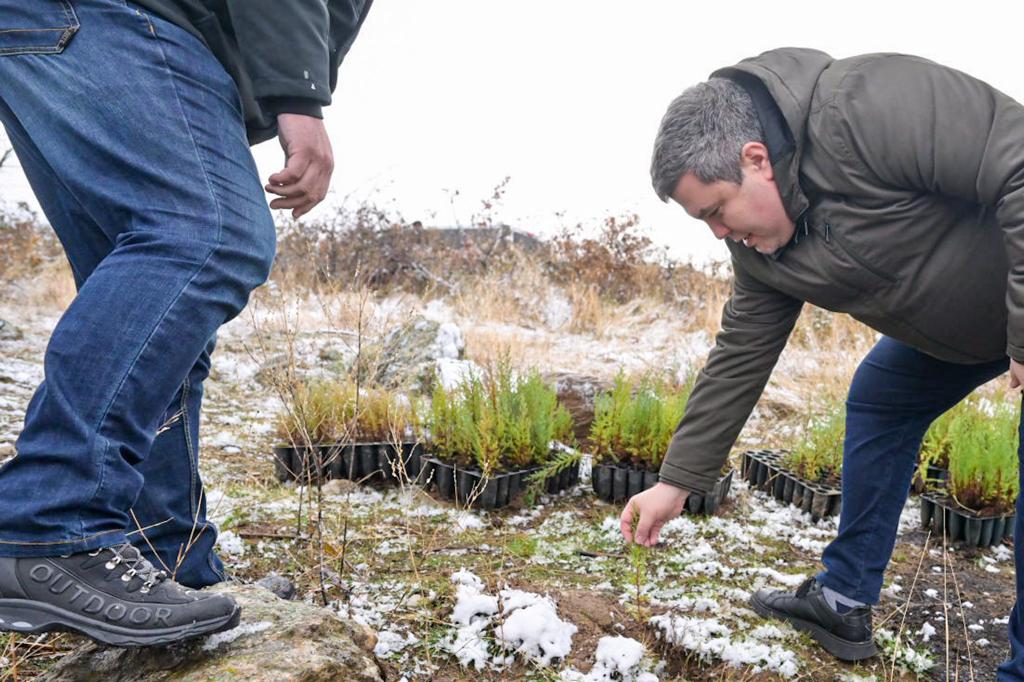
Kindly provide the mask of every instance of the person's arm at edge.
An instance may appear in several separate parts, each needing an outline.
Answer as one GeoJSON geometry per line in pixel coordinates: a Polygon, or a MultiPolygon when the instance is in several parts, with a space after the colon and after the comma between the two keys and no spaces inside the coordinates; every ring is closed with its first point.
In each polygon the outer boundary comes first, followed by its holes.
{"type": "Polygon", "coordinates": [[[743,271],[734,261],[733,293],[723,309],[722,326],[706,364],[699,374],[684,415],[674,435],[661,469],[659,484],[629,499],[620,517],[620,528],[627,543],[634,541],[632,525],[636,520],[636,544],[653,547],[664,524],[681,513],[689,492],[708,492],[714,485],[734,443],[760,396],[799,316],[803,302],[758,281],[743,271]]]}

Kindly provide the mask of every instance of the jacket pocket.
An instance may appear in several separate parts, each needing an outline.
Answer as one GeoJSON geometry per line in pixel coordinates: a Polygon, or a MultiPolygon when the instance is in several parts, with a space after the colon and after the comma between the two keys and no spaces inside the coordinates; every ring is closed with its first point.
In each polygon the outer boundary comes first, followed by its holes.
{"type": "Polygon", "coordinates": [[[898,283],[898,279],[884,270],[860,253],[843,232],[825,218],[820,224],[820,231],[832,255],[830,269],[835,277],[863,293],[869,294],[881,288],[886,288],[898,283]]]}
{"type": "Polygon", "coordinates": [[[8,2],[0,6],[0,55],[37,54],[56,54],[62,52],[79,28],[79,20],[69,0],[32,0],[32,2],[8,2]]]}

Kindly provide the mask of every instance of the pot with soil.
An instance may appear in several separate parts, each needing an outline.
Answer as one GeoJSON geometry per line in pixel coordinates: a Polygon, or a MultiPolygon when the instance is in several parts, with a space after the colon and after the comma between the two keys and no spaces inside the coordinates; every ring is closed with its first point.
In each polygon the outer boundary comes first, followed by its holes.
{"type": "Polygon", "coordinates": [[[288,398],[287,403],[276,418],[275,433],[280,443],[273,447],[275,476],[280,481],[296,480],[305,485],[326,477],[333,463],[331,445],[338,439],[340,407],[348,398],[345,388],[335,382],[319,381],[296,384],[288,398]]]}
{"type": "Polygon", "coordinates": [[[1004,400],[996,402],[969,399],[959,405],[948,427],[948,444],[949,473],[944,486],[924,493],[921,498],[921,517],[923,526],[932,528],[934,533],[944,533],[949,540],[966,543],[970,546],[985,547],[1001,543],[1005,537],[1012,537],[1015,520],[1015,502],[1019,493],[1018,462],[1018,416],[1016,404],[1004,400]]]}
{"type": "Polygon", "coordinates": [[[754,450],[742,453],[741,474],[753,487],[767,492],[780,501],[793,505],[810,514],[814,522],[826,516],[838,515],[841,507],[841,476],[843,444],[845,433],[845,411],[841,404],[833,404],[822,414],[812,415],[791,450],[754,450]]]}
{"type": "MultiPolygon", "coordinates": [[[[693,383],[693,376],[681,383],[658,381],[646,377],[633,384],[620,373],[609,392],[599,395],[595,401],[595,415],[589,438],[594,448],[594,464],[592,474],[592,488],[599,498],[609,503],[621,503],[656,484],[661,463],[676,427],[683,416],[693,383]]],[[[732,477],[731,470],[726,470],[708,494],[690,494],[686,509],[692,513],[713,513],[724,501],[729,493],[732,477]]]]}
{"type": "Polygon", "coordinates": [[[523,378],[516,378],[506,360],[490,368],[481,376],[469,377],[452,390],[436,382],[430,405],[428,455],[424,457],[422,478],[444,498],[464,505],[487,509],[504,507],[515,501],[532,481],[541,492],[557,493],[578,482],[578,460],[568,461],[554,450],[554,444],[571,439],[572,425],[568,412],[559,404],[554,390],[545,384],[536,370],[523,378]]]}

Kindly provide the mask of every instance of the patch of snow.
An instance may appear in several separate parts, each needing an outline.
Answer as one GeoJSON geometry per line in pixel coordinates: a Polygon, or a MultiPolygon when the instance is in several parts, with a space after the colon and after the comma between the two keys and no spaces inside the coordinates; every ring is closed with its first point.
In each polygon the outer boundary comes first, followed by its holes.
{"type": "Polygon", "coordinates": [[[554,601],[547,597],[542,598],[515,590],[505,590],[501,592],[502,599],[509,599],[503,609],[504,621],[495,626],[494,633],[498,642],[515,653],[524,655],[544,666],[549,665],[553,659],[563,659],[568,656],[571,649],[573,635],[579,630],[576,626],[560,619],[554,601]]]}
{"type": "Polygon", "coordinates": [[[464,510],[458,517],[455,524],[460,531],[470,530],[471,529],[476,530],[486,528],[488,524],[480,516],[464,510]]]}
{"type": "Polygon", "coordinates": [[[451,322],[442,322],[439,327],[434,341],[430,351],[431,356],[440,359],[459,359],[465,347],[465,343],[461,331],[458,326],[451,322]]]}
{"type": "Polygon", "coordinates": [[[226,555],[234,557],[239,557],[245,554],[245,545],[241,537],[229,530],[219,533],[216,544],[217,548],[226,555]]]}
{"type": "Polygon", "coordinates": [[[435,365],[438,381],[447,390],[452,390],[471,378],[483,376],[483,371],[480,366],[470,360],[463,360],[448,358],[438,358],[435,365]]]}
{"type": "Polygon", "coordinates": [[[262,621],[260,622],[240,625],[230,630],[214,634],[207,639],[202,648],[205,651],[213,651],[223,644],[229,643],[239,638],[244,636],[261,632],[273,627],[273,623],[268,621],[262,621]]]}
{"type": "Polygon", "coordinates": [[[936,629],[926,620],[916,634],[921,635],[922,641],[926,642],[930,641],[930,638],[936,634],[936,629]]]}
{"type": "Polygon", "coordinates": [[[452,580],[456,585],[456,600],[450,619],[457,629],[441,645],[456,657],[463,666],[473,665],[479,671],[489,666],[497,671],[512,663],[518,654],[542,665],[548,665],[555,659],[564,659],[570,653],[572,636],[577,632],[576,626],[558,618],[555,602],[549,597],[512,589],[500,590],[501,618],[494,618],[499,611],[499,599],[483,592],[484,582],[469,570],[461,569],[452,575],[452,580]]]}
{"type": "Polygon", "coordinates": [[[377,633],[378,639],[377,643],[374,649],[374,654],[379,657],[387,656],[390,654],[400,652],[406,647],[418,642],[417,638],[408,633],[404,637],[399,633],[389,630],[384,630],[377,633]]]}
{"type": "Polygon", "coordinates": [[[771,671],[788,678],[796,675],[798,671],[796,654],[775,644],[767,645],[750,637],[731,639],[732,631],[716,619],[704,619],[664,614],[652,618],[648,621],[658,629],[658,635],[671,644],[696,653],[704,661],[718,659],[735,667],[752,666],[754,672],[771,671]]]}

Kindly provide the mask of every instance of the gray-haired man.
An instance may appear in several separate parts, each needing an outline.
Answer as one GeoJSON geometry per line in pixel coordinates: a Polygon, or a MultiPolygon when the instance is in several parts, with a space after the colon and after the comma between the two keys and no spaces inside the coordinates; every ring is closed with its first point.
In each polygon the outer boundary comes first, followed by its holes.
{"type": "MultiPolygon", "coordinates": [[[[793,593],[758,591],[751,603],[760,614],[782,618],[805,630],[835,656],[853,661],[874,655],[870,605],[877,601],[920,444],[929,423],[976,387],[1011,368],[1010,387],[1015,388],[1024,374],[1024,229],[1024,106],[975,78],[921,58],[887,53],[838,60],[809,49],[777,49],[719,71],[672,102],[660,126],[652,162],[652,182],[661,199],[671,198],[725,241],[732,255],[735,289],[723,312],[722,327],[662,466],[660,484],[630,499],[620,521],[628,542],[635,510],[638,517],[636,543],[653,545],[663,524],[680,513],[689,491],[710,490],[791,332],[804,301],[854,317],[885,335],[857,369],[848,395],[840,533],[823,553],[824,570],[793,593]]],[[[999,669],[999,680],[1024,680],[1024,586],[1018,573],[1016,602],[1009,622],[1010,656],[999,669]]],[[[1019,566],[1024,516],[1018,504],[1015,544],[1019,566]]]]}

